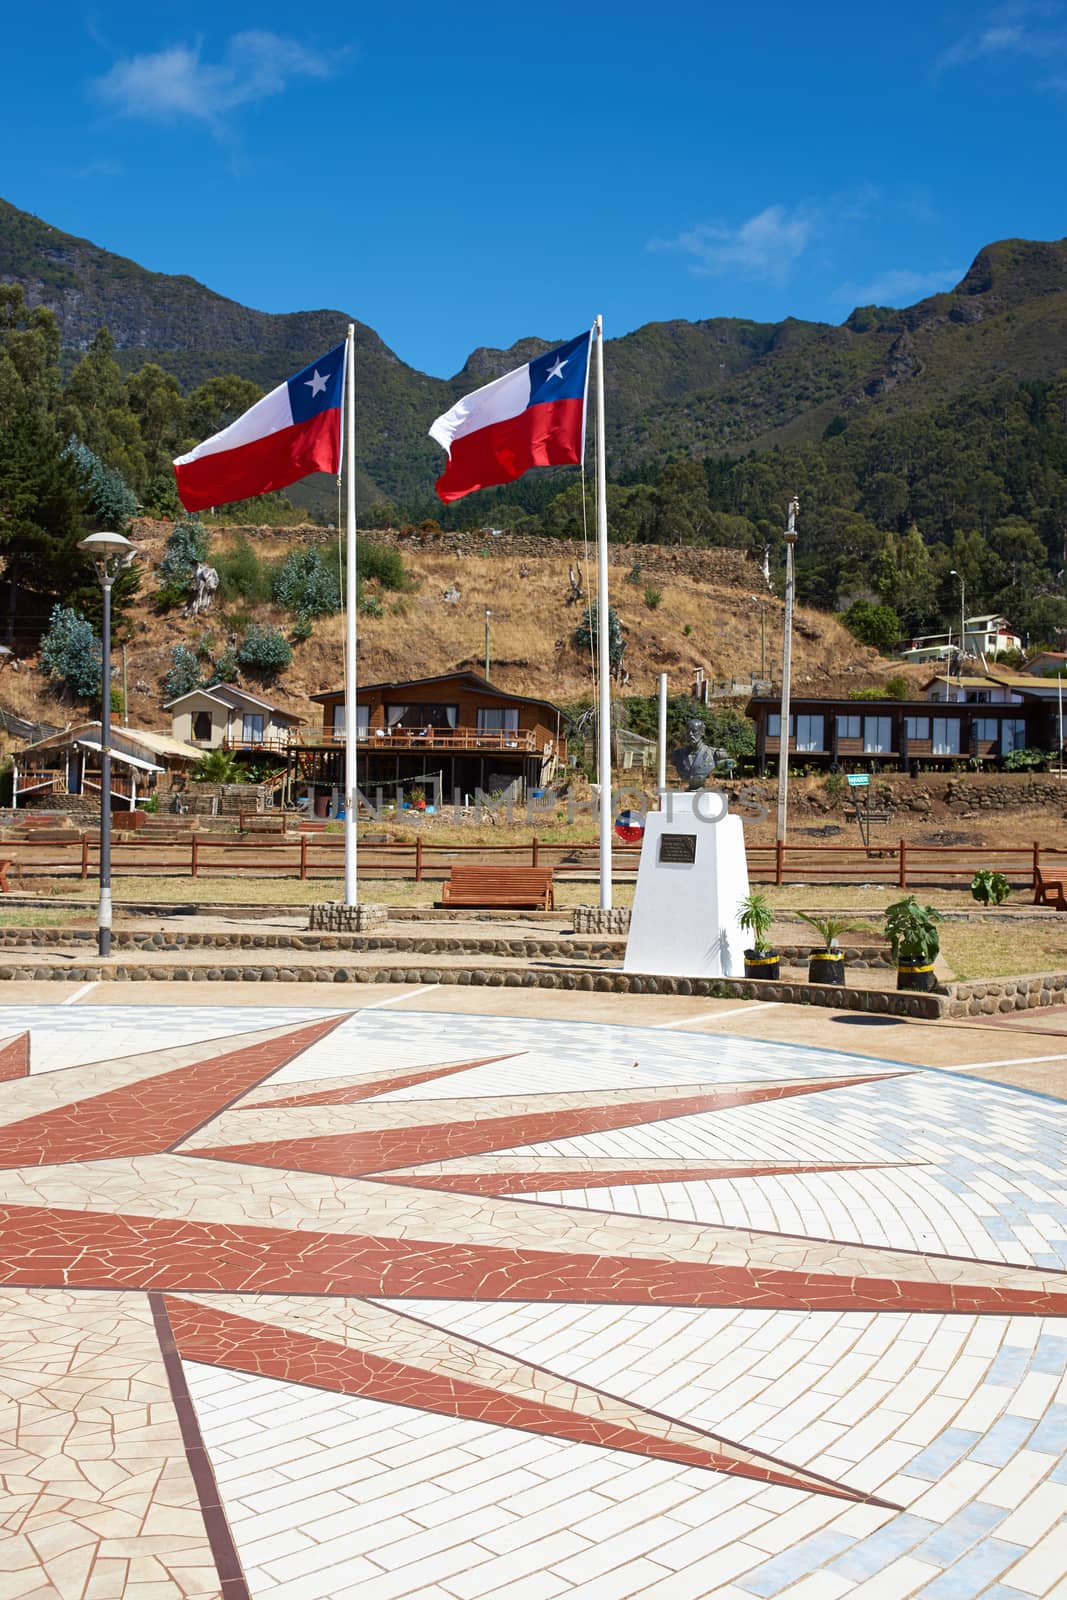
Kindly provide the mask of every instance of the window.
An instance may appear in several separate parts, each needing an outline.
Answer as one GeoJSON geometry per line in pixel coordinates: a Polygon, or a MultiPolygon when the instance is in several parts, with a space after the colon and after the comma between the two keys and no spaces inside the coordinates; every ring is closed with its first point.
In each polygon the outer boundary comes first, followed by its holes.
{"type": "Polygon", "coordinates": [[[242,741],[246,743],[258,742],[262,741],[264,733],[264,714],[245,712],[243,716],[242,735],[242,741]]]}
{"type": "Polygon", "coordinates": [[[411,729],[423,731],[435,728],[456,728],[458,721],[458,706],[438,703],[391,705],[386,706],[386,720],[388,727],[411,729]]]}
{"type": "MultiPolygon", "coordinates": [[[[781,717],[779,713],[768,714],[767,729],[768,737],[781,739],[781,717]]],[[[789,719],[789,734],[791,738],[795,735],[796,727],[796,718],[792,714],[789,719]]]]}
{"type": "Polygon", "coordinates": [[[1001,724],[1001,754],[1008,754],[1015,750],[1022,749],[1026,747],[1026,724],[1024,719],[1005,719],[1001,724]]]}
{"type": "Polygon", "coordinates": [[[864,753],[881,754],[891,752],[891,718],[880,716],[865,716],[863,720],[864,753]]]}
{"type": "Polygon", "coordinates": [[[837,734],[839,739],[859,739],[861,735],[861,719],[858,715],[837,715],[837,734]]]}
{"type": "Polygon", "coordinates": [[[960,751],[960,723],[957,717],[932,718],[932,754],[937,755],[958,755],[960,751]]]}
{"type": "Polygon", "coordinates": [[[979,742],[988,742],[995,743],[998,737],[999,725],[997,719],[991,718],[979,718],[974,721],[974,737],[979,742]]]}
{"type": "Polygon", "coordinates": [[[488,708],[482,707],[477,710],[477,727],[479,731],[510,731],[517,730],[519,725],[519,714],[517,708],[488,708]]]}
{"type": "Polygon", "coordinates": [[[796,751],[819,751],[823,750],[824,728],[824,719],[822,715],[814,714],[798,714],[796,720],[796,751]]]}
{"type": "MultiPolygon", "coordinates": [[[[334,738],[338,740],[343,739],[346,725],[346,709],[345,704],[342,700],[333,707],[332,716],[332,729],[334,738]]],[[[370,706],[356,705],[356,733],[357,739],[366,739],[369,734],[369,728],[370,706]]]]}
{"type": "Polygon", "coordinates": [[[206,711],[200,711],[195,714],[193,722],[193,738],[195,742],[210,742],[212,735],[212,721],[210,713],[206,711]]]}
{"type": "Polygon", "coordinates": [[[988,690],[981,690],[979,691],[968,691],[966,695],[967,703],[988,704],[992,702],[992,693],[988,690]]]}
{"type": "Polygon", "coordinates": [[[926,717],[905,717],[905,727],[908,740],[928,740],[930,736],[930,719],[926,717]]]}

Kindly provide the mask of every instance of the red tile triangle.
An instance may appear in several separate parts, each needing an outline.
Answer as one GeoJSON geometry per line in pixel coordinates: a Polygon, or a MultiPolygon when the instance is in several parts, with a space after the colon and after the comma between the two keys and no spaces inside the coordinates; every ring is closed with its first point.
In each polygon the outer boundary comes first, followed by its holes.
{"type": "Polygon", "coordinates": [[[559,1166],[552,1170],[531,1167],[525,1171],[436,1171],[429,1173],[418,1167],[409,1172],[374,1174],[374,1181],[408,1187],[501,1196],[559,1190],[575,1190],[633,1185],[678,1184],[700,1181],[728,1181],[734,1179],[892,1168],[920,1163],[868,1162],[858,1163],[808,1163],[804,1164],[762,1163],[726,1165],[693,1161],[675,1165],[650,1165],[642,1170],[605,1167],[595,1169],[559,1166]]]}
{"type": "Polygon", "coordinates": [[[981,1263],[968,1282],[969,1261],[915,1256],[917,1262],[931,1261],[944,1277],[897,1278],[874,1276],[882,1256],[895,1254],[857,1245],[846,1268],[807,1271],[675,1260],[434,1241],[144,1217],[38,1206],[0,1206],[0,1282],[13,1285],[332,1295],[560,1303],[617,1303],[839,1311],[885,1311],[1054,1316],[1067,1316],[1067,1273],[981,1263]],[[856,1275],[855,1260],[865,1264],[872,1275],[856,1275]]]}
{"type": "Polygon", "coordinates": [[[350,1177],[524,1146],[620,1128],[881,1081],[890,1075],[884,1075],[702,1088],[688,1096],[659,1097],[651,1090],[647,1099],[612,1100],[609,1092],[589,1094],[582,1105],[539,1111],[531,1108],[506,1116],[488,1114],[438,1122],[299,1138],[197,1148],[197,1156],[350,1177]]]}
{"type": "Polygon", "coordinates": [[[345,1017],[334,1017],[297,1027],[268,1040],[261,1039],[223,1052],[207,1053],[202,1061],[165,1071],[0,1128],[0,1167],[33,1166],[163,1152],[186,1137],[234,1099],[335,1029],[345,1017]]]}
{"type": "Polygon", "coordinates": [[[0,1045],[0,1082],[27,1077],[30,1072],[30,1033],[27,1031],[0,1045]]]}
{"type": "Polygon", "coordinates": [[[621,1422],[617,1416],[599,1416],[410,1363],[394,1360],[385,1355],[168,1296],[166,1306],[178,1353],[188,1360],[433,1412],[729,1474],[854,1501],[869,1501],[871,1497],[681,1424],[674,1439],[621,1422]]]}

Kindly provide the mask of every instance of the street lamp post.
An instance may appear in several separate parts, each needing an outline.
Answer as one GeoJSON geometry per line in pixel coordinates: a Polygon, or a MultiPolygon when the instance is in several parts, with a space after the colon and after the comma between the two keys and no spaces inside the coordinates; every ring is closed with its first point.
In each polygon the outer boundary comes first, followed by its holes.
{"type": "Polygon", "coordinates": [[[963,575],[955,569],[950,569],[949,575],[957,577],[960,585],[961,626],[960,633],[958,680],[960,685],[962,686],[966,632],[965,617],[966,608],[965,603],[965,581],[963,575]]]}
{"type": "Polygon", "coordinates": [[[98,947],[99,954],[104,958],[110,954],[112,921],[110,875],[111,831],[111,715],[110,692],[111,620],[111,590],[117,574],[135,558],[136,548],[125,536],[113,532],[100,532],[80,541],[79,546],[94,563],[103,593],[101,718],[101,752],[98,947]]]}
{"type": "Polygon", "coordinates": [[[492,612],[490,608],[485,608],[485,647],[484,651],[485,659],[485,677],[487,681],[490,676],[490,625],[492,612]]]}
{"type": "Polygon", "coordinates": [[[797,540],[796,519],[799,512],[799,500],[794,496],[789,503],[787,525],[783,535],[786,547],[785,611],[784,620],[782,692],[781,691],[776,840],[780,843],[785,843],[787,829],[789,758],[789,736],[791,685],[791,641],[795,592],[794,549],[797,540]]]}

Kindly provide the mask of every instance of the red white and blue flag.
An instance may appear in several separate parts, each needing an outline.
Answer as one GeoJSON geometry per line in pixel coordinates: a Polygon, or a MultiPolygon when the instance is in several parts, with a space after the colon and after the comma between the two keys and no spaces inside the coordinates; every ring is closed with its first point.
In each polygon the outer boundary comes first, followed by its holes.
{"type": "Polygon", "coordinates": [[[587,386],[592,333],[586,333],[467,395],[433,423],[429,434],[447,451],[450,461],[436,485],[439,498],[446,504],[478,489],[512,482],[532,467],[580,463],[583,459],[587,386]]]}
{"type": "Polygon", "coordinates": [[[266,395],[230,425],[173,462],[179,497],[186,510],[191,512],[282,489],[311,473],[321,471],[336,474],[340,468],[346,344],[342,343],[266,395]]]}

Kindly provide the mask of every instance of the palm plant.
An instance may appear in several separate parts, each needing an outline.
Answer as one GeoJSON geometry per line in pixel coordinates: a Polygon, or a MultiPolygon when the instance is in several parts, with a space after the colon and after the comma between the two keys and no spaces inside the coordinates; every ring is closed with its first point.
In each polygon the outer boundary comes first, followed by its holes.
{"type": "Polygon", "coordinates": [[[839,918],[829,917],[814,917],[798,911],[799,919],[814,928],[821,938],[827,951],[836,951],[838,947],[838,941],[841,935],[846,931],[848,924],[839,918]]]}
{"type": "Polygon", "coordinates": [[[756,953],[763,953],[769,951],[771,947],[767,937],[774,920],[774,910],[767,895],[758,891],[753,891],[739,903],[739,924],[742,930],[751,934],[753,942],[753,948],[756,953]]]}

